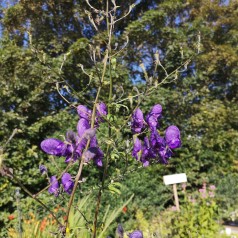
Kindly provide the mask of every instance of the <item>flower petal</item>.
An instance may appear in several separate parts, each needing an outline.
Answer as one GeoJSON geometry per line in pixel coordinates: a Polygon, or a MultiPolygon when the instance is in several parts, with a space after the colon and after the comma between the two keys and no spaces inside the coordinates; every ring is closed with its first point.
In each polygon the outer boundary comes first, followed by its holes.
{"type": "Polygon", "coordinates": [[[83,118],[87,120],[88,121],[92,120],[91,119],[92,111],[85,106],[83,105],[79,105],[77,108],[78,116],[79,114],[80,118],[83,118]]]}
{"type": "Polygon", "coordinates": [[[108,113],[106,104],[102,102],[101,102],[96,105],[97,113],[97,114],[99,117],[106,116],[108,113]]]}
{"type": "Polygon", "coordinates": [[[137,137],[134,142],[134,144],[132,154],[133,157],[137,159],[135,160],[140,160],[142,152],[142,144],[141,142],[137,137]]]}
{"type": "Polygon", "coordinates": [[[160,117],[162,113],[162,106],[159,104],[157,104],[153,106],[150,112],[150,114],[157,115],[155,116],[160,117]]]}
{"type": "Polygon", "coordinates": [[[129,234],[129,238],[143,238],[143,233],[139,230],[135,230],[135,231],[129,234]]]}
{"type": "Polygon", "coordinates": [[[61,179],[63,185],[64,191],[68,193],[69,194],[71,194],[72,191],[74,186],[74,182],[73,182],[70,174],[68,173],[64,173],[61,179]]]}
{"type": "Polygon", "coordinates": [[[66,141],[67,141],[72,144],[76,144],[76,143],[78,139],[78,137],[76,133],[70,130],[66,132],[66,141]]]}
{"type": "Polygon", "coordinates": [[[85,131],[90,128],[89,122],[84,118],[81,118],[78,122],[77,127],[78,135],[81,139],[82,138],[85,131]]]}
{"type": "Polygon", "coordinates": [[[121,224],[119,224],[116,231],[117,231],[117,235],[118,233],[119,238],[123,238],[124,234],[124,230],[121,224]]]}
{"type": "Polygon", "coordinates": [[[59,184],[57,179],[56,176],[52,176],[50,179],[50,186],[48,190],[49,193],[52,194],[53,194],[57,197],[59,194],[59,184]]]}
{"type": "Polygon", "coordinates": [[[161,160],[159,161],[162,162],[163,164],[167,164],[169,162],[167,161],[172,155],[172,151],[167,147],[161,147],[159,151],[159,155],[161,160]]]}
{"type": "Polygon", "coordinates": [[[64,156],[67,148],[66,144],[60,140],[54,138],[50,138],[42,141],[40,147],[41,145],[41,149],[48,154],[58,156],[64,156]]]}
{"type": "Polygon", "coordinates": [[[170,126],[166,129],[165,134],[165,138],[166,142],[171,149],[179,148],[181,145],[180,132],[178,128],[179,127],[177,127],[173,125],[171,126],[170,126]]]}
{"type": "Polygon", "coordinates": [[[39,168],[41,174],[43,174],[47,173],[47,169],[44,165],[40,165],[39,168]]]}
{"type": "Polygon", "coordinates": [[[101,167],[102,165],[102,159],[104,155],[102,151],[99,147],[91,147],[86,151],[84,152],[82,157],[83,157],[85,162],[87,163],[92,159],[93,159],[95,164],[97,164],[97,166],[101,167]]]}
{"type": "Polygon", "coordinates": [[[144,120],[142,111],[138,108],[134,111],[134,112],[132,116],[131,126],[132,132],[133,133],[140,133],[144,126],[144,120]]]}
{"type": "Polygon", "coordinates": [[[152,131],[158,127],[158,120],[161,116],[162,112],[162,106],[160,104],[156,104],[156,106],[155,104],[147,115],[146,117],[146,121],[152,131]]]}

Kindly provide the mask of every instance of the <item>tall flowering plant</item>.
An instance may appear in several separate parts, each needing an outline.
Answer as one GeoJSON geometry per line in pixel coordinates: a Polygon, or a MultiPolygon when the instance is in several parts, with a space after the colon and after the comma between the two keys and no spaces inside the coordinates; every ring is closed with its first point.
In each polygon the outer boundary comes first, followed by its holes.
{"type": "MultiPolygon", "coordinates": [[[[97,32],[97,24],[103,23],[107,28],[107,34],[108,40],[106,44],[106,48],[99,52],[96,46],[91,45],[91,50],[90,57],[93,61],[97,72],[98,88],[91,90],[96,92],[93,102],[87,102],[91,107],[80,104],[76,106],[70,103],[60,91],[58,81],[56,84],[56,88],[61,97],[72,106],[73,105],[78,115],[78,121],[74,131],[70,130],[66,132],[64,139],[54,138],[44,138],[40,144],[41,150],[47,154],[52,156],[64,158],[65,166],[64,170],[59,174],[53,174],[48,176],[50,169],[41,164],[39,168],[40,172],[48,177],[49,184],[42,192],[46,190],[54,198],[65,197],[69,196],[63,223],[52,211],[50,207],[43,203],[38,197],[39,193],[33,194],[29,191],[13,173],[11,169],[1,166],[1,173],[15,180],[28,195],[34,199],[51,214],[59,226],[59,233],[63,236],[70,232],[69,227],[69,217],[70,211],[73,205],[74,199],[82,174],[85,165],[92,164],[102,171],[101,181],[98,192],[94,217],[90,231],[93,238],[97,237],[98,219],[102,193],[105,188],[105,182],[108,177],[108,171],[110,167],[110,161],[116,146],[113,146],[118,142],[117,133],[127,127],[130,120],[130,128],[131,132],[128,145],[130,153],[135,159],[145,167],[155,163],[167,164],[169,159],[173,154],[175,149],[181,147],[181,137],[179,128],[175,125],[171,125],[162,133],[159,125],[162,117],[162,106],[159,104],[154,105],[145,116],[140,108],[140,103],[148,98],[151,93],[155,92],[159,85],[165,83],[170,79],[178,76],[178,69],[170,73],[163,67],[160,61],[158,51],[155,55],[155,72],[159,66],[166,72],[166,76],[159,84],[155,73],[154,77],[148,78],[144,65],[140,65],[145,75],[146,83],[146,87],[141,92],[137,91],[133,98],[138,98],[136,106],[130,109],[121,102],[131,102],[131,94],[125,97],[114,95],[113,88],[114,83],[113,72],[116,68],[117,61],[116,57],[126,46],[128,39],[118,52],[112,49],[113,30],[116,23],[128,15],[132,10],[135,5],[131,5],[127,14],[121,18],[118,18],[117,5],[112,0],[112,9],[108,9],[108,0],[106,10],[99,10],[95,8],[87,1],[86,2],[93,13],[97,14],[97,22],[92,17],[90,12],[86,12],[92,24],[97,32]],[[129,112],[123,122],[115,128],[113,124],[113,114],[119,107],[125,107],[129,112]],[[105,143],[98,141],[98,132],[101,125],[105,125],[108,140],[105,143]],[[101,100],[102,96],[102,89],[107,88],[108,93],[108,97],[107,101],[101,100]],[[74,174],[69,170],[74,167],[74,174]],[[104,147],[99,146],[103,143],[104,147]],[[139,97],[143,94],[143,98],[139,97]]],[[[138,230],[129,234],[129,237],[135,238],[143,237],[142,232],[138,230]]],[[[84,73],[90,78],[90,82],[94,77],[93,74],[88,74],[82,65],[79,65],[84,73]]],[[[180,67],[187,66],[189,60],[185,60],[180,67]]],[[[63,65],[61,65],[60,70],[62,69],[63,65]]]]}

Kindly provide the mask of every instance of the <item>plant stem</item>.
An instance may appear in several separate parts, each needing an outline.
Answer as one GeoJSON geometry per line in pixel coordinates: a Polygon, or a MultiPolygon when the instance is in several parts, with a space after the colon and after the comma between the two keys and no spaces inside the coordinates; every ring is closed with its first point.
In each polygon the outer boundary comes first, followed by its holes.
{"type": "Polygon", "coordinates": [[[49,212],[59,225],[62,229],[63,225],[62,224],[50,209],[39,199],[32,194],[21,182],[13,173],[8,170],[7,172],[9,177],[11,176],[15,181],[21,188],[21,189],[33,199],[36,201],[49,212]]]}
{"type": "Polygon", "coordinates": [[[97,204],[96,206],[94,219],[93,226],[93,236],[91,237],[96,238],[97,224],[97,220],[99,212],[99,210],[101,202],[101,198],[102,192],[104,188],[105,180],[107,173],[108,164],[109,160],[108,161],[109,156],[110,152],[109,154],[109,149],[110,145],[108,145],[106,155],[106,162],[104,168],[103,175],[101,181],[101,185],[98,192],[97,200],[97,204]]]}
{"type": "MultiPolygon", "coordinates": [[[[108,37],[107,51],[108,55],[109,67],[110,80],[108,104],[108,112],[109,116],[111,113],[112,93],[112,87],[113,83],[111,69],[111,56],[110,58],[111,52],[111,42],[112,34],[113,24],[110,24],[108,19],[109,15],[109,4],[108,0],[107,0],[106,13],[107,17],[108,37]]],[[[99,189],[97,199],[97,203],[95,211],[93,226],[93,233],[92,237],[95,238],[96,238],[97,232],[97,220],[99,212],[101,201],[102,192],[104,188],[105,179],[107,174],[108,165],[109,159],[109,155],[110,145],[108,145],[107,148],[106,156],[105,157],[106,161],[104,167],[103,175],[101,181],[101,186],[99,189]]],[[[111,128],[109,124],[108,126],[108,133],[109,139],[111,136],[111,128]]],[[[114,16],[110,15],[111,19],[111,23],[113,23],[113,17],[114,16]]],[[[104,63],[104,69],[106,69],[106,60],[104,63]]]]}
{"type": "MultiPolygon", "coordinates": [[[[77,186],[82,173],[84,161],[84,157],[82,157],[80,162],[79,163],[79,167],[78,172],[76,176],[74,185],[70,198],[68,205],[68,206],[66,214],[65,224],[66,230],[68,227],[68,220],[70,212],[73,202],[77,186]]],[[[101,85],[98,89],[97,94],[95,99],[94,104],[92,115],[91,128],[93,128],[94,127],[96,111],[96,106],[100,93],[101,89],[101,85]]],[[[84,150],[85,152],[88,148],[90,143],[90,139],[89,141],[88,139],[87,144],[84,150]]]]}

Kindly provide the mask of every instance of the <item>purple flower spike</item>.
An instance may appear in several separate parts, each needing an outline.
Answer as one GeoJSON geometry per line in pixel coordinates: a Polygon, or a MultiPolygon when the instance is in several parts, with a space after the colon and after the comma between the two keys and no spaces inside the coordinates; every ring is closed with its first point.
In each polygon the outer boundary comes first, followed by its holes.
{"type": "Polygon", "coordinates": [[[61,179],[63,185],[64,191],[68,193],[69,194],[71,194],[72,191],[74,186],[74,182],[73,182],[70,174],[68,173],[64,173],[61,179]]]}
{"type": "Polygon", "coordinates": [[[91,119],[92,111],[85,106],[83,105],[79,105],[77,108],[78,116],[79,114],[80,118],[84,118],[85,119],[89,122],[91,119]]]}
{"type": "Polygon", "coordinates": [[[133,114],[132,117],[132,123],[131,125],[132,133],[140,133],[144,126],[144,120],[142,111],[138,108],[137,108],[133,114]]]}
{"type": "Polygon", "coordinates": [[[66,151],[67,147],[65,143],[60,140],[54,138],[50,138],[42,141],[40,147],[41,145],[41,149],[48,154],[58,156],[65,156],[66,151]]]}
{"type": "Polygon", "coordinates": [[[142,151],[142,145],[141,141],[137,138],[136,137],[134,144],[132,154],[132,156],[136,158],[136,160],[140,160],[142,151]]]}
{"type": "Polygon", "coordinates": [[[47,169],[44,165],[40,165],[39,168],[40,172],[42,175],[47,173],[47,169]]]}
{"type": "Polygon", "coordinates": [[[57,179],[56,176],[52,176],[50,179],[50,186],[48,190],[48,191],[50,194],[54,194],[54,195],[56,198],[59,194],[59,184],[57,179]]]}
{"type": "Polygon", "coordinates": [[[81,139],[82,138],[86,130],[90,128],[89,122],[84,118],[81,118],[78,122],[77,127],[78,135],[81,139]]]}
{"type": "Polygon", "coordinates": [[[139,230],[137,230],[129,234],[129,238],[143,238],[143,233],[139,230]]]}
{"type": "Polygon", "coordinates": [[[166,142],[169,147],[169,148],[173,149],[178,148],[181,146],[180,131],[179,130],[176,126],[172,125],[173,126],[170,126],[166,129],[165,134],[165,138],[166,142]]]}

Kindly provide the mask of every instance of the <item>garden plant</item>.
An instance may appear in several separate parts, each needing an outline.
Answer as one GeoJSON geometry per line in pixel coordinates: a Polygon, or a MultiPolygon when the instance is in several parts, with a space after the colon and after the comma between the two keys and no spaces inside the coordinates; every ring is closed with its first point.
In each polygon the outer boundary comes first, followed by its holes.
{"type": "MultiPolygon", "coordinates": [[[[213,187],[205,188],[196,194],[196,203],[185,195],[185,189],[178,192],[185,197],[179,213],[168,208],[174,200],[170,190],[162,185],[162,176],[168,173],[187,172],[190,180],[188,186],[193,192],[208,181],[218,184],[221,175],[237,171],[235,159],[237,141],[231,139],[237,135],[237,114],[235,72],[236,57],[230,48],[215,50],[220,58],[217,62],[207,48],[219,48],[216,38],[216,30],[213,36],[215,40],[210,42],[209,26],[197,27],[201,20],[198,15],[210,11],[212,7],[198,9],[194,1],[173,3],[169,1],[162,1],[158,9],[155,1],[149,1],[148,6],[141,0],[123,5],[123,1],[106,0],[97,2],[85,0],[83,9],[81,4],[67,3],[19,1],[9,7],[2,5],[3,33],[1,61],[3,78],[13,77],[11,86],[6,80],[1,93],[3,97],[1,114],[5,116],[1,123],[4,129],[1,133],[0,161],[1,183],[0,191],[6,191],[12,196],[5,195],[1,204],[5,208],[0,225],[2,237],[107,237],[132,238],[155,237],[217,237],[220,231],[218,202],[226,209],[224,197],[219,199],[219,185],[217,197],[213,198],[213,187]],[[221,61],[225,64],[224,71],[229,71],[228,80],[219,79],[221,61]],[[37,14],[41,12],[45,25],[41,24],[37,14]],[[7,94],[11,87],[12,92],[17,91],[19,95],[7,94]],[[80,22],[81,32],[77,32],[77,22],[80,22]],[[225,56],[229,50],[230,62],[225,56]],[[196,9],[202,10],[197,16],[196,9]],[[167,224],[172,226],[164,231],[167,224]],[[188,18],[194,25],[189,25],[188,18]],[[212,58],[215,62],[208,63],[212,58]]],[[[228,11],[234,8],[231,2],[224,10],[230,20],[227,24],[233,28],[233,15],[228,11]]],[[[219,23],[217,17],[222,5],[210,20],[206,21],[219,23]]],[[[230,38],[229,44],[233,47],[236,39],[230,38]]],[[[233,201],[231,211],[238,202],[233,201]]]]}

